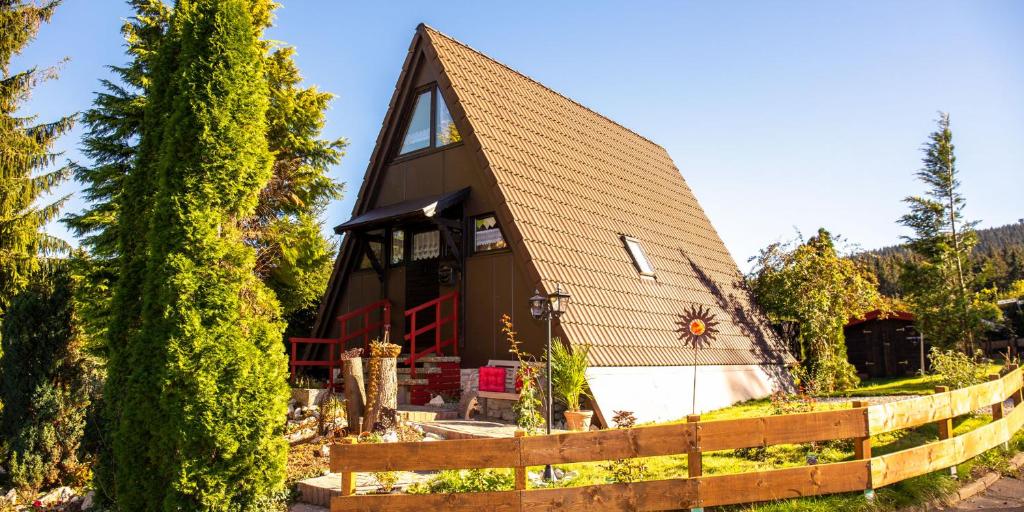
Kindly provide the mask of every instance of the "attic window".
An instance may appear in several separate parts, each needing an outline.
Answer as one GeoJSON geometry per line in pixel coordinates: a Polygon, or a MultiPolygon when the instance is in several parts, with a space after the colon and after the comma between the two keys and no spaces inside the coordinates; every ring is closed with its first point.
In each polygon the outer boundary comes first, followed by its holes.
{"type": "Polygon", "coordinates": [[[441,147],[461,141],[461,136],[452,118],[449,110],[437,86],[431,86],[430,88],[417,93],[399,154],[401,155],[432,147],[441,147]]]}
{"type": "Polygon", "coordinates": [[[622,239],[640,275],[654,277],[654,270],[653,266],[648,259],[638,239],[623,235],[622,239]]]}

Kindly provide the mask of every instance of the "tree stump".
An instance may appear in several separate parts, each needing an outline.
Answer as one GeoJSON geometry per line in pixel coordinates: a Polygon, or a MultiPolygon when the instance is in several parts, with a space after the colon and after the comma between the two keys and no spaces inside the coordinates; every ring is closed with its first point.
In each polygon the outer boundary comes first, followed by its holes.
{"type": "Polygon", "coordinates": [[[354,434],[362,433],[360,422],[364,415],[366,404],[366,394],[362,362],[359,356],[343,360],[343,390],[346,403],[346,414],[350,431],[354,434]]]}
{"type": "Polygon", "coordinates": [[[387,343],[371,343],[370,372],[370,382],[367,389],[367,414],[362,421],[362,430],[367,431],[373,430],[375,424],[381,420],[381,412],[386,409],[394,413],[398,408],[398,352],[402,350],[400,346],[387,343]]]}

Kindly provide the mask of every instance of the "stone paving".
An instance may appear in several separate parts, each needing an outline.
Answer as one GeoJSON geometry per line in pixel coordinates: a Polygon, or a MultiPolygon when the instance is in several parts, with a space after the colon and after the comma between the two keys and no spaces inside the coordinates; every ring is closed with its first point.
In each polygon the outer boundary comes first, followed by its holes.
{"type": "Polygon", "coordinates": [[[965,511],[1011,511],[1024,512],[1024,481],[1019,478],[1003,477],[985,491],[954,506],[944,510],[965,511]]]}

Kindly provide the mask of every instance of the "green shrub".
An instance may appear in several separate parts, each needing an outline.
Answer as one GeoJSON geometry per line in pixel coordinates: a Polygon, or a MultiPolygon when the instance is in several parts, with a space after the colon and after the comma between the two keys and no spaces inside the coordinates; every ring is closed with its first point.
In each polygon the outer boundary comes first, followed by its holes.
{"type": "Polygon", "coordinates": [[[519,397],[513,408],[516,419],[516,424],[530,434],[534,433],[545,421],[540,411],[542,405],[539,396],[535,371],[532,365],[534,358],[528,353],[521,350],[521,343],[518,339],[510,317],[506,314],[501,317],[502,329],[510,346],[510,352],[515,356],[519,363],[516,376],[521,385],[519,397]]]}
{"type": "Polygon", "coordinates": [[[9,468],[12,484],[28,491],[58,485],[81,485],[88,477],[88,459],[80,450],[87,412],[99,386],[97,367],[83,352],[83,338],[76,322],[71,280],[65,267],[58,264],[55,268],[37,273],[27,288],[14,298],[6,313],[0,337],[3,355],[0,359],[0,399],[6,405],[0,414],[0,437],[3,441],[3,464],[9,468]]]}
{"type": "Polygon", "coordinates": [[[500,491],[512,490],[514,486],[514,474],[508,470],[486,469],[474,469],[472,470],[449,470],[443,471],[428,481],[412,485],[406,491],[411,494],[437,494],[471,492],[500,491]]]}
{"type": "Polygon", "coordinates": [[[983,375],[986,365],[981,361],[982,357],[980,350],[972,358],[957,349],[943,350],[933,346],[929,356],[933,371],[940,376],[942,384],[954,389],[962,388],[983,382],[983,375]]]}

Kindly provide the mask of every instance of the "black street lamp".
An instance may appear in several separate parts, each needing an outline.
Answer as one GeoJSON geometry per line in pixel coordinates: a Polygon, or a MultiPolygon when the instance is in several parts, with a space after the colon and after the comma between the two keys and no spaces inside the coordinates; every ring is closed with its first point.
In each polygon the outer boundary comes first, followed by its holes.
{"type": "MultiPolygon", "coordinates": [[[[546,433],[550,436],[553,417],[551,363],[552,319],[557,320],[567,309],[570,299],[570,295],[562,290],[559,284],[557,284],[554,292],[545,296],[535,289],[535,294],[529,299],[531,314],[536,320],[547,320],[546,363],[546,378],[547,382],[546,403],[546,433]]],[[[555,480],[554,473],[549,463],[545,468],[543,476],[544,480],[551,482],[555,480]]]]}

